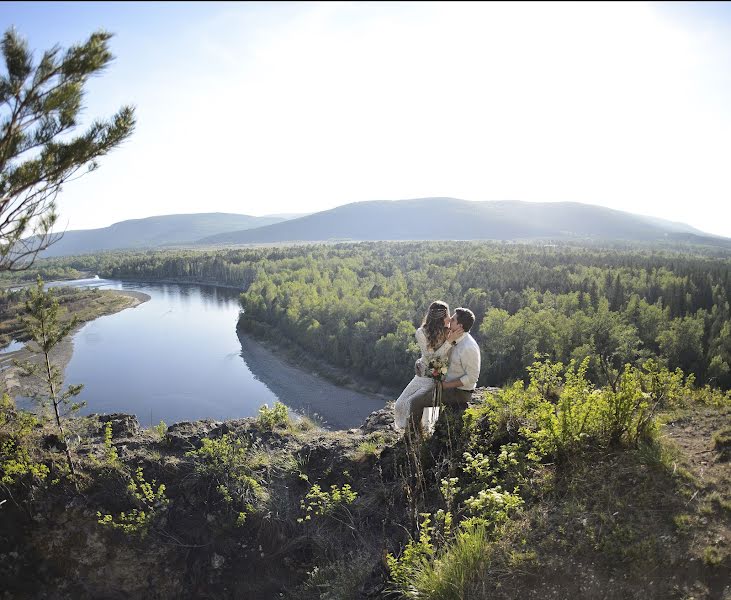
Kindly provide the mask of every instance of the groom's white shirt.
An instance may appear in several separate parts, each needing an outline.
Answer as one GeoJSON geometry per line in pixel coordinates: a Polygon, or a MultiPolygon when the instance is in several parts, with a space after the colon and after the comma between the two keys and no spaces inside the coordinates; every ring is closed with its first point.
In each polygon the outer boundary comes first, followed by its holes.
{"type": "Polygon", "coordinates": [[[481,360],[480,350],[478,344],[469,333],[464,333],[461,337],[456,340],[449,359],[449,366],[445,381],[451,381],[460,379],[462,385],[457,388],[469,391],[474,390],[479,377],[481,360]]]}

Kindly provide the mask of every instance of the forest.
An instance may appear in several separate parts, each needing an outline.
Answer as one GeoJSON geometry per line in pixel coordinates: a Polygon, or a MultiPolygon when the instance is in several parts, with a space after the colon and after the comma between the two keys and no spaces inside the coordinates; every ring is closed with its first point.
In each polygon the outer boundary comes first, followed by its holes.
{"type": "Polygon", "coordinates": [[[692,373],[698,383],[728,389],[731,385],[730,258],[697,251],[693,253],[637,245],[607,247],[560,244],[522,244],[487,242],[369,242],[238,249],[206,252],[182,250],[114,253],[40,261],[38,269],[44,277],[92,272],[106,278],[217,283],[242,288],[240,326],[244,331],[298,348],[304,354],[398,389],[410,379],[417,348],[413,334],[430,302],[437,299],[472,309],[477,319],[472,331],[483,352],[480,385],[501,386],[523,378],[537,355],[565,363],[591,357],[589,377],[598,384],[612,384],[626,364],[640,365],[649,358],[659,359],[666,367],[692,373]]]}

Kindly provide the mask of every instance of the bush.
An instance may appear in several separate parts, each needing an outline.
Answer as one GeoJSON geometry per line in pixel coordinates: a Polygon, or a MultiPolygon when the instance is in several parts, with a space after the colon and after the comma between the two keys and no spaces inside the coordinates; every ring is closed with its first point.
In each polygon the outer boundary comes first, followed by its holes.
{"type": "Polygon", "coordinates": [[[129,535],[137,535],[145,537],[153,523],[158,519],[169,503],[169,499],[165,495],[165,484],[160,484],[155,491],[156,480],[149,483],[145,480],[142,467],[138,467],[135,474],[131,477],[128,489],[132,501],[137,505],[128,512],[121,512],[116,518],[109,514],[104,514],[100,511],[97,512],[98,524],[118,529],[129,535]]]}
{"type": "Polygon", "coordinates": [[[313,484],[303,500],[299,503],[304,513],[303,517],[297,519],[300,523],[311,520],[312,516],[332,516],[337,520],[341,520],[336,514],[340,509],[344,509],[350,517],[351,522],[348,526],[352,526],[352,517],[346,507],[354,502],[358,494],[352,490],[349,484],[345,484],[340,487],[336,485],[332,485],[329,491],[322,490],[319,484],[313,484]]]}
{"type": "Polygon", "coordinates": [[[255,458],[249,444],[242,439],[233,437],[229,434],[225,434],[219,439],[203,438],[201,448],[185,453],[194,460],[194,470],[197,475],[214,486],[228,509],[236,514],[237,525],[242,524],[247,514],[256,509],[257,504],[267,498],[266,491],[257,477],[255,469],[261,466],[255,458]]]}
{"type": "Polygon", "coordinates": [[[260,407],[257,421],[260,428],[262,429],[271,431],[277,426],[288,426],[290,420],[287,407],[282,403],[277,400],[271,410],[266,404],[260,407]]]}
{"type": "Polygon", "coordinates": [[[31,413],[16,410],[12,401],[6,393],[0,400],[0,483],[10,486],[22,483],[32,486],[45,480],[50,472],[48,467],[43,463],[35,461],[31,453],[30,438],[32,432],[39,424],[38,419],[31,413]]]}

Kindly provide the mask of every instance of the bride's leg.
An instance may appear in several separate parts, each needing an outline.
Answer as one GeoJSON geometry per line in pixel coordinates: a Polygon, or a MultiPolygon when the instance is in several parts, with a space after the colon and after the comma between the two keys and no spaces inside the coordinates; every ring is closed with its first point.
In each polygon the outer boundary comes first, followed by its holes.
{"type": "Polygon", "coordinates": [[[414,428],[420,430],[422,429],[422,422],[424,410],[425,409],[432,406],[433,402],[433,394],[434,386],[432,385],[420,390],[411,400],[410,407],[410,420],[413,424],[414,428]]]}
{"type": "Polygon", "coordinates": [[[395,428],[401,430],[406,428],[411,410],[411,402],[413,397],[419,394],[423,387],[422,378],[414,377],[409,383],[396,401],[394,408],[394,424],[395,428]]]}

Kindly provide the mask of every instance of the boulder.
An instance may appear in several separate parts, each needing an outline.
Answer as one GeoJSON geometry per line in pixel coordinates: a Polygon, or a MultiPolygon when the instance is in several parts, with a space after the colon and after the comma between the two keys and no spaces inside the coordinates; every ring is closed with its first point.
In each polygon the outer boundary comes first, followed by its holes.
{"type": "Polygon", "coordinates": [[[220,426],[221,422],[206,420],[192,422],[181,422],[171,425],[168,429],[166,435],[167,444],[173,449],[186,451],[200,448],[202,444],[201,439],[209,436],[210,432],[220,426]]]}
{"type": "Polygon", "coordinates": [[[393,403],[389,403],[386,407],[373,412],[368,416],[360,428],[366,434],[378,431],[393,431],[394,416],[393,403]]]}
{"type": "Polygon", "coordinates": [[[139,434],[140,430],[140,425],[136,416],[119,413],[115,413],[107,415],[101,415],[98,417],[102,426],[101,430],[103,434],[107,422],[112,424],[112,439],[122,437],[126,438],[133,437],[139,434]]]}

